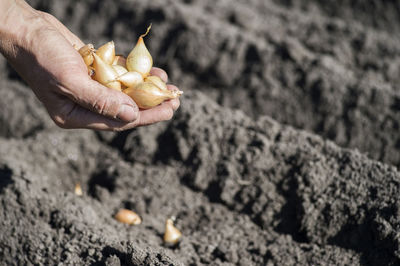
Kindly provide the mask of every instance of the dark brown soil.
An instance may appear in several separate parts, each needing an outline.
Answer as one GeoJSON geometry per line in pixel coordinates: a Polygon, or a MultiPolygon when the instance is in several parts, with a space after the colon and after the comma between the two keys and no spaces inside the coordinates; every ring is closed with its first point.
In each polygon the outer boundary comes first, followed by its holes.
{"type": "Polygon", "coordinates": [[[120,53],[126,54],[151,21],[154,26],[146,42],[157,65],[167,69],[172,82],[185,91],[179,110],[171,121],[120,133],[62,130],[53,125],[39,101],[2,58],[0,62],[0,103],[3,108],[0,116],[0,261],[6,265],[207,265],[400,265],[400,172],[396,169],[400,164],[400,75],[400,5],[395,1],[322,1],[318,0],[284,1],[263,0],[241,1],[160,0],[146,1],[37,1],[29,1],[36,8],[52,13],[82,38],[97,45],[113,39],[120,53]],[[174,248],[164,246],[162,240],[165,219],[176,216],[176,225],[183,233],[183,240],[174,248]],[[140,226],[127,226],[119,223],[112,217],[120,207],[134,210],[144,219],[140,226]],[[77,197],[72,189],[77,182],[83,183],[84,196],[77,197]]]}

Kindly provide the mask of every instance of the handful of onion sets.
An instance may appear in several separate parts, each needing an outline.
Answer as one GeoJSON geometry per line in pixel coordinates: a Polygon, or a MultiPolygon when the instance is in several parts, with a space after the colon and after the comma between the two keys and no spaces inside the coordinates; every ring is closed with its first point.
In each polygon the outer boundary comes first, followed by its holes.
{"type": "Polygon", "coordinates": [[[88,68],[89,75],[95,80],[105,86],[125,93],[131,97],[141,109],[148,109],[156,106],[167,100],[179,97],[184,92],[177,90],[168,90],[166,83],[157,76],[149,75],[153,65],[153,60],[151,55],[145,45],[143,39],[151,29],[151,24],[145,34],[141,35],[138,40],[136,45],[126,58],[121,55],[115,55],[115,46],[113,41],[107,43],[95,50],[93,44],[87,44],[78,50],[88,68]]]}

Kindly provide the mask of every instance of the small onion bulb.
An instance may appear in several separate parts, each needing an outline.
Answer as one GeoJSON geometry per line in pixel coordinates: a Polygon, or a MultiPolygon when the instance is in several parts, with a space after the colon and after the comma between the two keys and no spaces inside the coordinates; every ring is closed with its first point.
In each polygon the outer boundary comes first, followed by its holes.
{"type": "Polygon", "coordinates": [[[115,46],[113,41],[110,41],[99,48],[97,49],[96,54],[106,63],[110,65],[112,64],[115,58],[115,46]]]}
{"type": "Polygon", "coordinates": [[[121,84],[117,81],[115,80],[119,77],[118,76],[117,72],[109,65],[104,62],[98,55],[94,54],[93,53],[94,59],[94,61],[93,66],[95,70],[95,75],[94,73],[93,79],[106,86],[110,88],[115,89],[121,91],[121,84]]]}
{"type": "Polygon", "coordinates": [[[151,28],[151,24],[147,29],[146,33],[140,36],[135,47],[134,48],[130,53],[127,58],[126,63],[127,69],[130,71],[135,71],[141,73],[144,78],[148,76],[153,64],[153,59],[146,46],[144,43],[143,37],[147,35],[151,28]]]}
{"type": "Polygon", "coordinates": [[[117,72],[118,76],[121,76],[128,72],[128,71],[125,67],[118,65],[111,65],[112,68],[117,72]]]}
{"type": "Polygon", "coordinates": [[[123,223],[131,225],[137,225],[141,224],[142,221],[139,215],[136,213],[130,210],[126,209],[120,209],[115,216],[115,219],[120,222],[123,223]]]}
{"type": "Polygon", "coordinates": [[[163,237],[164,243],[168,244],[169,245],[174,245],[178,244],[182,236],[182,234],[173,224],[173,220],[171,219],[167,219],[166,221],[165,228],[165,232],[163,237]]]}
{"type": "Polygon", "coordinates": [[[149,76],[144,79],[145,82],[150,82],[157,86],[158,87],[163,90],[168,90],[166,83],[159,77],[157,76],[149,76]]]}
{"type": "Polygon", "coordinates": [[[93,64],[94,60],[93,54],[95,49],[94,48],[93,44],[86,44],[78,50],[78,51],[82,57],[86,65],[86,66],[90,66],[93,64]]]}
{"type": "Polygon", "coordinates": [[[118,65],[123,67],[126,68],[126,58],[121,55],[116,55],[112,64],[113,65],[118,65]]]}
{"type": "Polygon", "coordinates": [[[184,92],[177,90],[178,91],[172,90],[163,90],[158,87],[150,82],[143,82],[134,87],[128,88],[123,92],[130,96],[141,109],[148,109],[156,106],[162,103],[163,101],[176,98],[180,96],[184,92]]]}
{"type": "Polygon", "coordinates": [[[127,87],[134,87],[143,82],[143,78],[141,74],[135,71],[129,71],[118,77],[117,80],[127,87]]]}

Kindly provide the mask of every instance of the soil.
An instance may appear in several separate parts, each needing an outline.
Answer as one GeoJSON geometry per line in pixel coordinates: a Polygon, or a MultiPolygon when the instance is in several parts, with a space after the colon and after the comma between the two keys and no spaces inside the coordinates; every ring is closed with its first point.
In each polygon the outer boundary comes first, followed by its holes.
{"type": "Polygon", "coordinates": [[[312,0],[290,1],[257,0],[232,2],[227,0],[79,1],[36,1],[29,1],[35,8],[52,13],[85,41],[99,45],[114,39],[118,53],[127,54],[151,21],[152,30],[146,41],[156,65],[166,69],[172,82],[185,92],[173,120],[120,133],[59,129],[51,121],[42,105],[4,59],[0,60],[0,103],[3,108],[0,119],[0,261],[6,265],[396,265],[400,264],[400,157],[400,91],[398,86],[400,79],[400,7],[397,1],[328,1],[312,0]],[[173,247],[164,245],[162,239],[166,219],[172,216],[183,235],[181,242],[173,247]],[[117,222],[112,216],[121,208],[132,209],[143,218],[142,225],[128,226],[117,222]],[[83,197],[73,194],[76,182],[82,183],[83,197]]]}

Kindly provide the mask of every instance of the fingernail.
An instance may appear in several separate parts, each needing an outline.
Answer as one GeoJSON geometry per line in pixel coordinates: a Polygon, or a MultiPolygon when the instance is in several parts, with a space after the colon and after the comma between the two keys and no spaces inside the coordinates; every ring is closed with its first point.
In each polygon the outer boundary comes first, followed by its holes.
{"type": "Polygon", "coordinates": [[[123,105],[120,106],[117,118],[125,122],[129,122],[134,121],[137,117],[137,113],[136,109],[132,106],[123,104],[123,105]]]}

